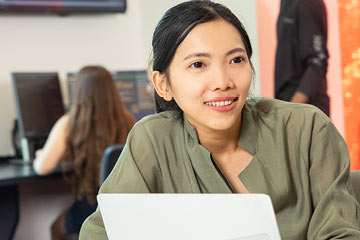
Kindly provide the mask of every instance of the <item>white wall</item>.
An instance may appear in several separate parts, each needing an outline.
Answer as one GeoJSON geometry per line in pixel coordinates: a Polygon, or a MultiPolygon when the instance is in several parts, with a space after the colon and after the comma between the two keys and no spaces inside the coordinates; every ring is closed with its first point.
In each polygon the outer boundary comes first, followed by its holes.
{"type": "MultiPolygon", "coordinates": [[[[170,7],[181,1],[177,0],[128,0],[128,7],[125,14],[87,15],[83,16],[73,15],[62,17],[55,15],[0,15],[0,30],[1,34],[0,55],[0,137],[0,155],[13,154],[11,143],[11,130],[15,112],[13,92],[10,73],[14,71],[58,71],[62,80],[63,94],[66,102],[67,94],[65,84],[66,73],[70,71],[76,71],[86,64],[100,64],[111,70],[121,70],[146,69],[151,49],[151,39],[154,28],[163,13],[170,7]]],[[[254,49],[253,63],[258,70],[256,12],[255,1],[221,0],[218,1],[232,9],[235,14],[242,20],[250,35],[254,49]]],[[[256,93],[260,92],[260,81],[256,80],[256,93]]],[[[257,80],[260,74],[257,72],[257,80]]]]}

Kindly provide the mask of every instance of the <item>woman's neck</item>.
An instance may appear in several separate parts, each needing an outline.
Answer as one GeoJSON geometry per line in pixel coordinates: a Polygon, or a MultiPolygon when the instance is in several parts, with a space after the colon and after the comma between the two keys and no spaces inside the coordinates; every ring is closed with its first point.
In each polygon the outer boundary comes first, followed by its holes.
{"type": "Polygon", "coordinates": [[[213,154],[220,154],[232,152],[236,150],[238,146],[238,142],[241,134],[241,117],[238,122],[235,124],[230,129],[224,130],[197,129],[197,133],[199,138],[200,144],[204,146],[207,150],[213,154]]]}

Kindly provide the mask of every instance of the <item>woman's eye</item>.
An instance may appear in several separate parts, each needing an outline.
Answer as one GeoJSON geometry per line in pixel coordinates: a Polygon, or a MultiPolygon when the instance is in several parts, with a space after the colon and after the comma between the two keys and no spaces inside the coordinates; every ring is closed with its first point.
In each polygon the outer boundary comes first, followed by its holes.
{"type": "Polygon", "coordinates": [[[192,66],[190,67],[195,68],[199,68],[203,67],[204,64],[201,62],[196,62],[190,65],[192,66]]]}
{"type": "Polygon", "coordinates": [[[242,57],[236,57],[232,59],[231,62],[232,63],[239,63],[244,61],[244,58],[242,57]]]}

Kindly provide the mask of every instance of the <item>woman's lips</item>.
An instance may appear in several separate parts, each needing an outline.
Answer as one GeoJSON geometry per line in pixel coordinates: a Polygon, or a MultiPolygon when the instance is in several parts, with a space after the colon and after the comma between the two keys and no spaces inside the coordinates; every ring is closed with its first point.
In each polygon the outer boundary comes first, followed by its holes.
{"type": "Polygon", "coordinates": [[[216,98],[210,101],[205,102],[205,105],[214,110],[221,112],[226,112],[231,110],[236,104],[236,101],[239,99],[236,97],[218,97],[220,98],[216,98]]]}

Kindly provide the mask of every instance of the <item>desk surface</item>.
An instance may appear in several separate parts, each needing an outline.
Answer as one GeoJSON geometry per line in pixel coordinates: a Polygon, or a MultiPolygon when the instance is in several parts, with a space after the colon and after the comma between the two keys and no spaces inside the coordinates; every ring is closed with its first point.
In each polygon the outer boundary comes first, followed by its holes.
{"type": "Polygon", "coordinates": [[[59,169],[58,167],[55,172],[52,174],[45,176],[38,176],[31,165],[27,164],[26,165],[10,162],[12,161],[7,161],[3,162],[0,162],[0,186],[12,185],[22,183],[24,182],[50,178],[58,178],[62,176],[60,167],[59,169]]]}

